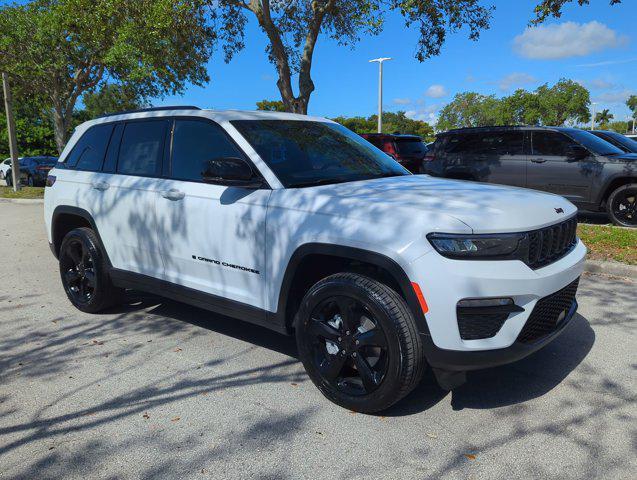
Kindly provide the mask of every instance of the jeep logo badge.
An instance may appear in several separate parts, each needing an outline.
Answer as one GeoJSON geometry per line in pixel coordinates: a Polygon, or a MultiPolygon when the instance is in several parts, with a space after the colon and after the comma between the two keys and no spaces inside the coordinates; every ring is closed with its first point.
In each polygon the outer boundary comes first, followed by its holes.
{"type": "Polygon", "coordinates": [[[562,208],[554,208],[555,212],[559,214],[561,213],[563,214],[564,212],[562,208]]]}

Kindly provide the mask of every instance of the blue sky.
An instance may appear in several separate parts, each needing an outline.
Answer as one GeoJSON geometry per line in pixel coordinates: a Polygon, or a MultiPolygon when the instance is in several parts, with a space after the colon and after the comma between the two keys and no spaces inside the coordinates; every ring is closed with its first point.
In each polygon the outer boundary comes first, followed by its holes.
{"type": "MultiPolygon", "coordinates": [[[[362,39],[353,49],[339,46],[325,37],[320,37],[315,54],[313,76],[316,89],[310,102],[309,113],[322,116],[353,115],[370,115],[376,111],[377,93],[377,65],[368,63],[371,58],[388,55],[394,59],[385,64],[384,105],[385,110],[405,110],[413,117],[432,121],[440,107],[450,100],[455,93],[470,90],[501,96],[519,87],[533,89],[544,83],[554,84],[561,76],[579,81],[590,89],[597,108],[610,108],[618,119],[626,119],[629,111],[623,104],[628,94],[637,94],[637,40],[635,33],[637,6],[636,0],[623,0],[622,4],[610,7],[608,0],[591,0],[591,6],[568,5],[561,19],[549,19],[542,30],[526,31],[536,0],[495,0],[496,9],[490,30],[484,31],[477,42],[468,40],[466,30],[450,35],[439,57],[420,63],[413,56],[418,32],[406,29],[399,15],[389,17],[381,35],[362,39]]],[[[184,95],[155,100],[156,105],[190,104],[219,109],[253,109],[260,99],[279,99],[274,69],[264,54],[265,37],[252,22],[247,29],[246,48],[227,65],[218,51],[209,63],[210,84],[202,88],[189,86],[184,95]]]]}

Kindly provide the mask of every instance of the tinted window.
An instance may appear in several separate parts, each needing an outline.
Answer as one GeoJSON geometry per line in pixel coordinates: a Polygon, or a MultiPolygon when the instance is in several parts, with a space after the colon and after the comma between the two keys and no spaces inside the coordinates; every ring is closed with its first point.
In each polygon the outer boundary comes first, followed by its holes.
{"type": "Polygon", "coordinates": [[[564,132],[579,144],[596,154],[603,155],[616,155],[624,153],[621,149],[594,135],[587,131],[575,129],[571,129],[564,132]]]}
{"type": "Polygon", "coordinates": [[[427,148],[420,138],[396,138],[395,141],[399,154],[423,154],[427,152],[427,148]]]}
{"type": "Polygon", "coordinates": [[[237,157],[244,158],[243,154],[227,136],[221,127],[206,121],[188,120],[177,120],[174,127],[172,150],[172,178],[186,180],[202,180],[202,174],[206,169],[209,161],[223,157],[237,157]]]}
{"type": "Polygon", "coordinates": [[[369,142],[341,125],[323,122],[280,120],[240,120],[231,122],[248,141],[286,187],[300,187],[321,184],[335,183],[411,174],[388,156],[372,146],[369,142]]]}
{"type": "Polygon", "coordinates": [[[88,129],[78,141],[64,162],[70,167],[74,167],[80,170],[97,171],[101,169],[102,164],[113,126],[112,124],[94,126],[88,129]]]}
{"type": "Polygon", "coordinates": [[[445,144],[444,151],[448,153],[453,153],[489,155],[523,155],[523,131],[502,131],[504,132],[484,133],[469,133],[451,135],[445,144]]]}
{"type": "Polygon", "coordinates": [[[145,121],[131,122],[126,124],[123,133],[119,153],[117,168],[118,173],[130,175],[153,176],[160,174],[165,134],[167,122],[163,120],[158,121],[145,121]]]}
{"type": "Polygon", "coordinates": [[[562,156],[566,156],[568,152],[568,146],[575,144],[571,139],[560,133],[546,131],[548,132],[532,132],[532,151],[533,155],[562,156]]]}

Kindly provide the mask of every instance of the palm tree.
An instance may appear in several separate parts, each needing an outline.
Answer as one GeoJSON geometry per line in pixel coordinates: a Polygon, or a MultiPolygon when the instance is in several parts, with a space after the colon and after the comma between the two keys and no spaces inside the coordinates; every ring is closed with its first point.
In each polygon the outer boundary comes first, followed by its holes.
{"type": "Polygon", "coordinates": [[[614,117],[614,115],[610,112],[608,108],[596,113],[595,118],[595,123],[599,124],[601,126],[599,127],[606,126],[614,117]]]}

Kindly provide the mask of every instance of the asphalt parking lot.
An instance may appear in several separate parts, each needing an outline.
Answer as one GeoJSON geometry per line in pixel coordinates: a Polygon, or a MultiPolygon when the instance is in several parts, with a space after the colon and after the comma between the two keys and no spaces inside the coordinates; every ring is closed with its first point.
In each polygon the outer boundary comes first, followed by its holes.
{"type": "Polygon", "coordinates": [[[581,282],[579,316],[560,338],[546,348],[516,364],[470,374],[468,383],[451,394],[436,388],[429,376],[409,397],[382,416],[367,416],[343,410],[324,399],[309,381],[295,355],[294,340],[227,318],[150,296],[131,296],[129,304],[103,315],[86,315],[72,308],[60,286],[56,263],[46,244],[41,205],[0,203],[0,479],[94,478],[342,478],[635,478],[637,451],[637,282],[587,275],[581,282]]]}

